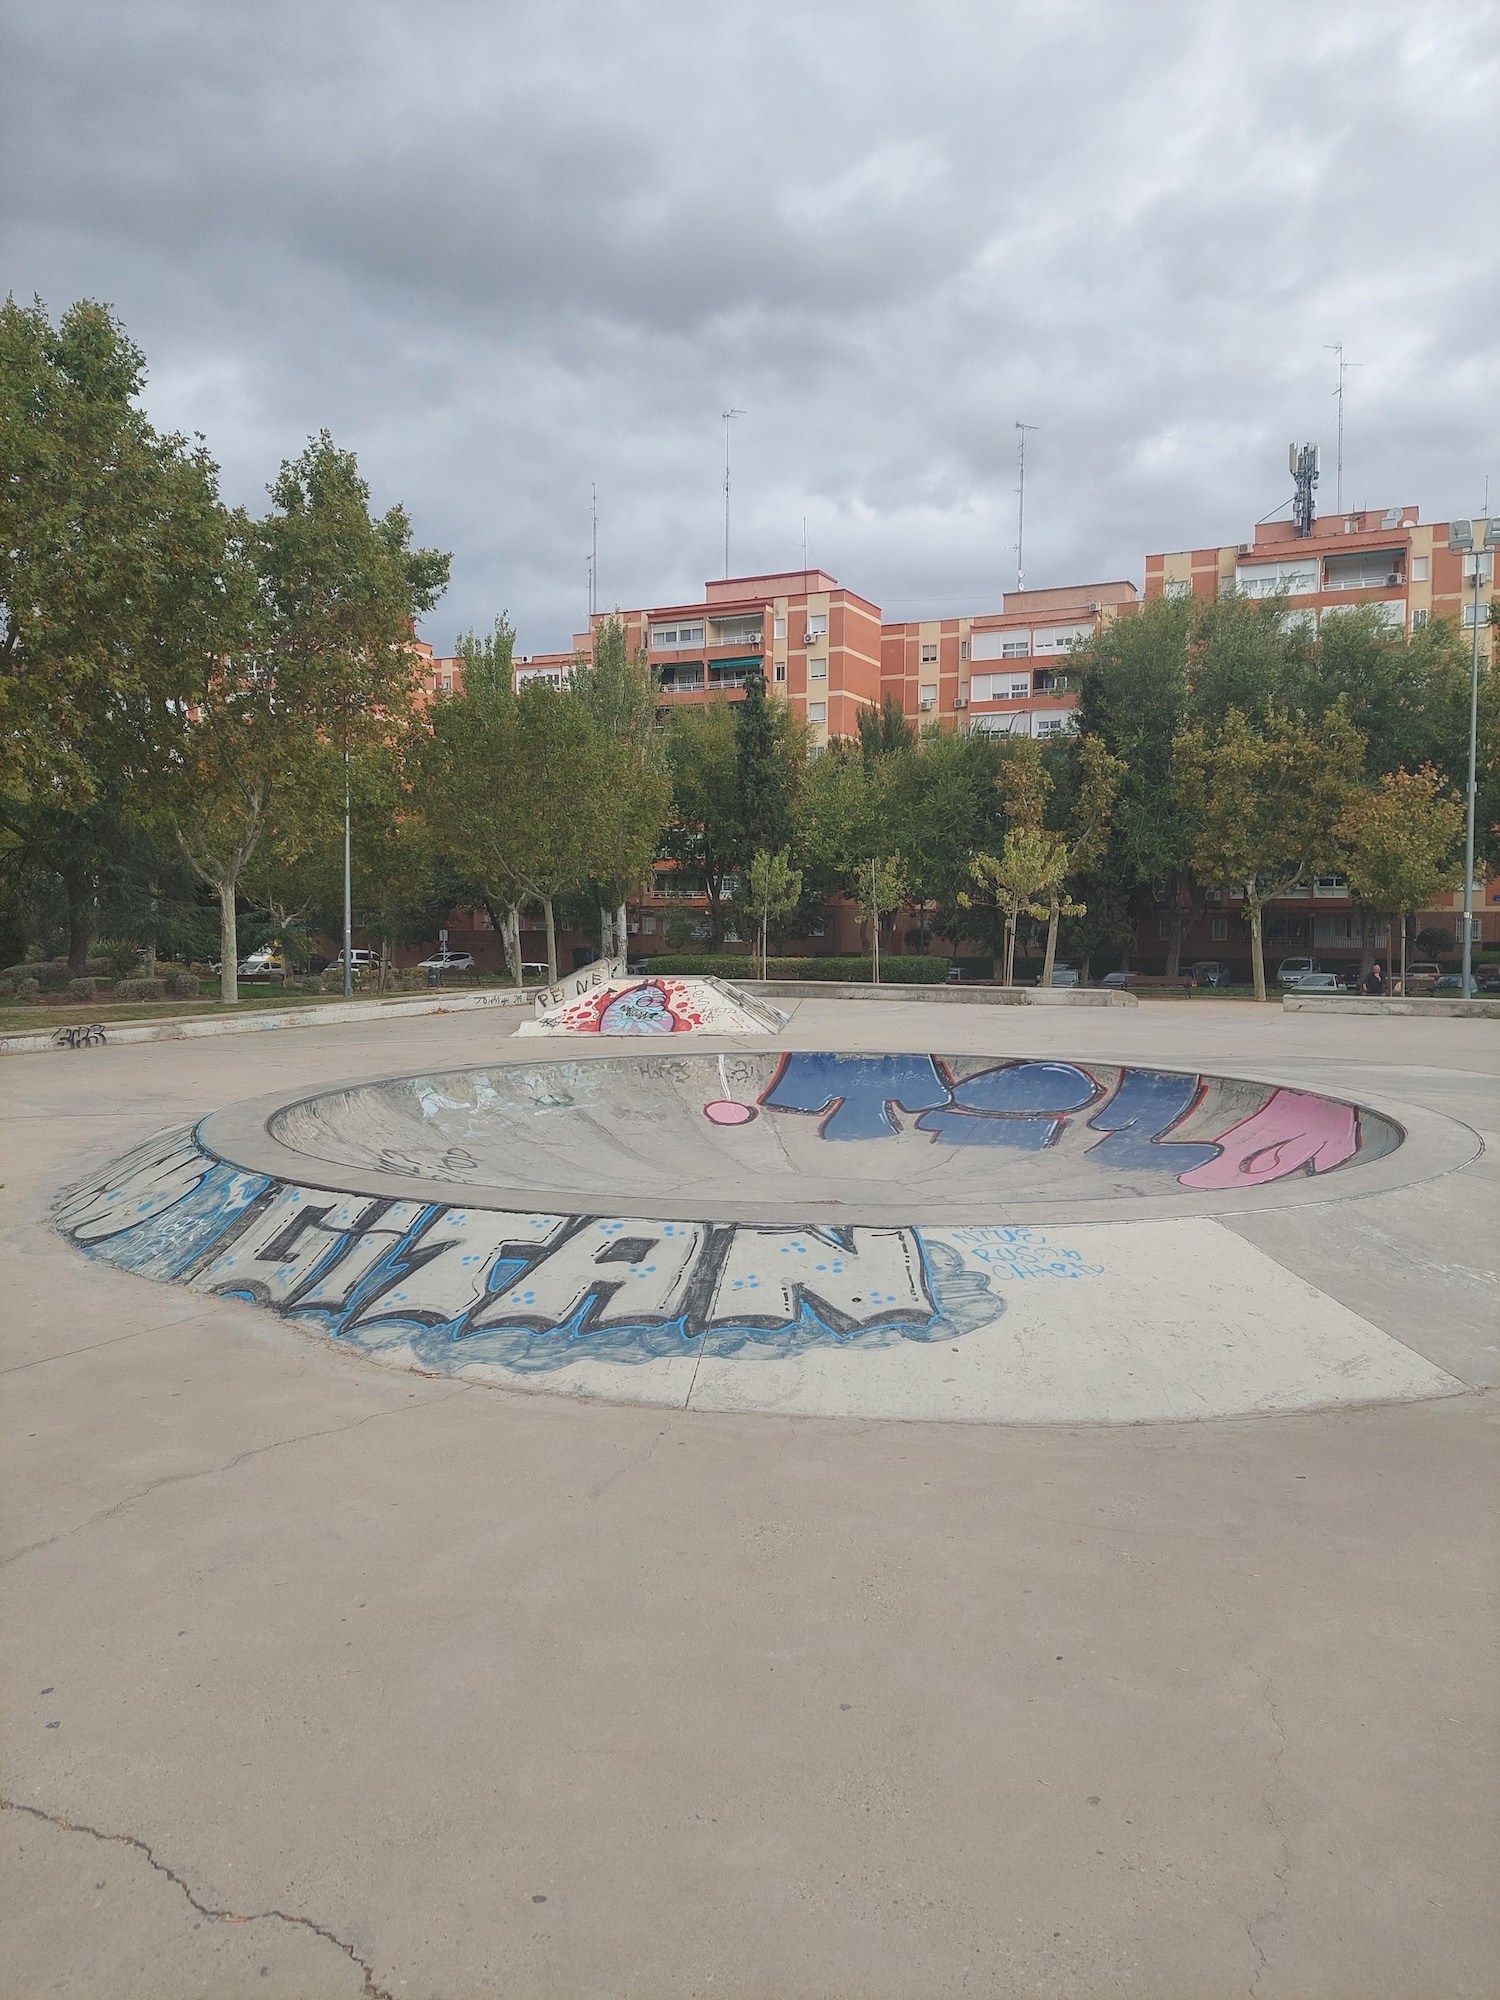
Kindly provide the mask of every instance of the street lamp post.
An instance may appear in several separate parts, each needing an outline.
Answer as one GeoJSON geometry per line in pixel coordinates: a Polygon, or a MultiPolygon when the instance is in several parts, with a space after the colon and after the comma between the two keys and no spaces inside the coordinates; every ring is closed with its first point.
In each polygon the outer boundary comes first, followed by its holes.
{"type": "MultiPolygon", "coordinates": [[[[1474,538],[1474,522],[1465,520],[1450,523],[1448,547],[1453,552],[1469,556],[1473,563],[1473,586],[1471,675],[1462,932],[1461,991],[1464,998],[1473,997],[1473,944],[1474,930],[1473,887],[1477,782],[1477,709],[1478,703],[1481,557],[1474,538]]],[[[1486,521],[1482,549],[1491,555],[1500,547],[1500,519],[1492,518],[1486,521]]]]}

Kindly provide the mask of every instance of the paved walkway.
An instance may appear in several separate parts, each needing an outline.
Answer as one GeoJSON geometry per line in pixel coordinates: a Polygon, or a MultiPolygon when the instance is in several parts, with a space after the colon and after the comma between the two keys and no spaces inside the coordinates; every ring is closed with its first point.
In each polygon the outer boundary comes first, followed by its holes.
{"type": "Polygon", "coordinates": [[[1488,1879],[1496,1829],[1492,1385],[1496,1379],[1496,1037],[1488,1022],[1310,1017],[1202,1001],[1105,1012],[853,1007],[803,1001],[788,1042],[1165,1064],[1281,1079],[1364,1101],[1396,1099],[1471,1128],[1492,1149],[1466,1168],[1365,1199],[1217,1217],[1213,1225],[1459,1385],[1445,1398],[1285,1416],[1126,1426],[895,1422],[606,1405],[386,1370],[250,1306],[153,1284],[79,1257],[44,1222],[56,1188],[234,1099],[487,1058],[506,1029],[485,1015],[346,1025],[287,1036],[86,1051],[9,1065],[0,1246],[6,1295],[4,1450],[5,1921],[0,1992],[87,1996],[621,1994],[1490,1994],[1500,1985],[1500,1939],[1488,1879]]]}

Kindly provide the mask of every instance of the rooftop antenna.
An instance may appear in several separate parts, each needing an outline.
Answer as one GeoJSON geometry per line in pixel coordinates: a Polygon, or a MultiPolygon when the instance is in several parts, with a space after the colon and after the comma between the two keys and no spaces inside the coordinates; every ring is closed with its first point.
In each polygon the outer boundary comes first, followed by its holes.
{"type": "Polygon", "coordinates": [[[1319,452],[1316,444],[1304,444],[1300,448],[1294,443],[1289,446],[1289,469],[1294,478],[1293,521],[1295,533],[1300,539],[1311,535],[1315,514],[1313,492],[1319,477],[1319,452]]]}
{"type": "Polygon", "coordinates": [[[1335,394],[1337,405],[1336,455],[1336,512],[1343,513],[1344,423],[1345,378],[1349,369],[1363,364],[1345,361],[1343,342],[1325,344],[1325,351],[1335,352],[1337,359],[1337,374],[1335,394]]]}
{"type": "Polygon", "coordinates": [[[1018,434],[1018,525],[1016,547],[1017,564],[1016,579],[1017,592],[1024,590],[1024,497],[1025,475],[1025,438],[1027,432],[1036,430],[1039,426],[1016,421],[1014,427],[1018,434]]]}
{"type": "Polygon", "coordinates": [[[732,421],[747,413],[739,409],[731,408],[722,413],[725,429],[724,521],[724,575],[727,580],[730,574],[730,502],[731,498],[730,447],[732,421]]]}
{"type": "MultiPolygon", "coordinates": [[[[809,568],[808,554],[807,521],[806,516],[802,516],[802,570],[805,575],[809,568]]],[[[1486,484],[1486,494],[1488,489],[1486,484]]]]}
{"type": "Polygon", "coordinates": [[[591,482],[591,521],[592,529],[589,571],[589,609],[591,623],[597,612],[597,539],[598,514],[597,503],[597,482],[591,482]]]}

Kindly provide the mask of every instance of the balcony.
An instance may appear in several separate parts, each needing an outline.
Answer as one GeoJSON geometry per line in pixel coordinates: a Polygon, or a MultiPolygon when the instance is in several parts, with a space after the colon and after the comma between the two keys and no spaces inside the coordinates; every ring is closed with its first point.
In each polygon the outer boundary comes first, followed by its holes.
{"type": "Polygon", "coordinates": [[[1323,588],[1327,591],[1350,590],[1372,590],[1404,588],[1406,583],[1405,551],[1354,552],[1353,553],[1327,557],[1324,562],[1323,588]]]}
{"type": "Polygon", "coordinates": [[[693,662],[662,666],[658,671],[659,686],[662,693],[687,692],[702,692],[705,685],[703,662],[693,662]]]}

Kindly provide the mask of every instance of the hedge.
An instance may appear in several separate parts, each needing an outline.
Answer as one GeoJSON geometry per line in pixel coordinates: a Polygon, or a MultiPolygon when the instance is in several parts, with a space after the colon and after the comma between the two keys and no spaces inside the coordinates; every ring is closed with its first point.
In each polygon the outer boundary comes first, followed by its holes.
{"type": "MultiPolygon", "coordinates": [[[[793,979],[853,983],[869,983],[872,965],[867,954],[818,957],[770,957],[766,975],[773,980],[793,979]]],[[[673,954],[662,955],[645,961],[649,972],[685,976],[714,976],[735,980],[758,979],[760,971],[759,959],[748,954],[673,954]]],[[[952,961],[945,956],[882,956],[882,984],[945,983],[952,961]]]]}

